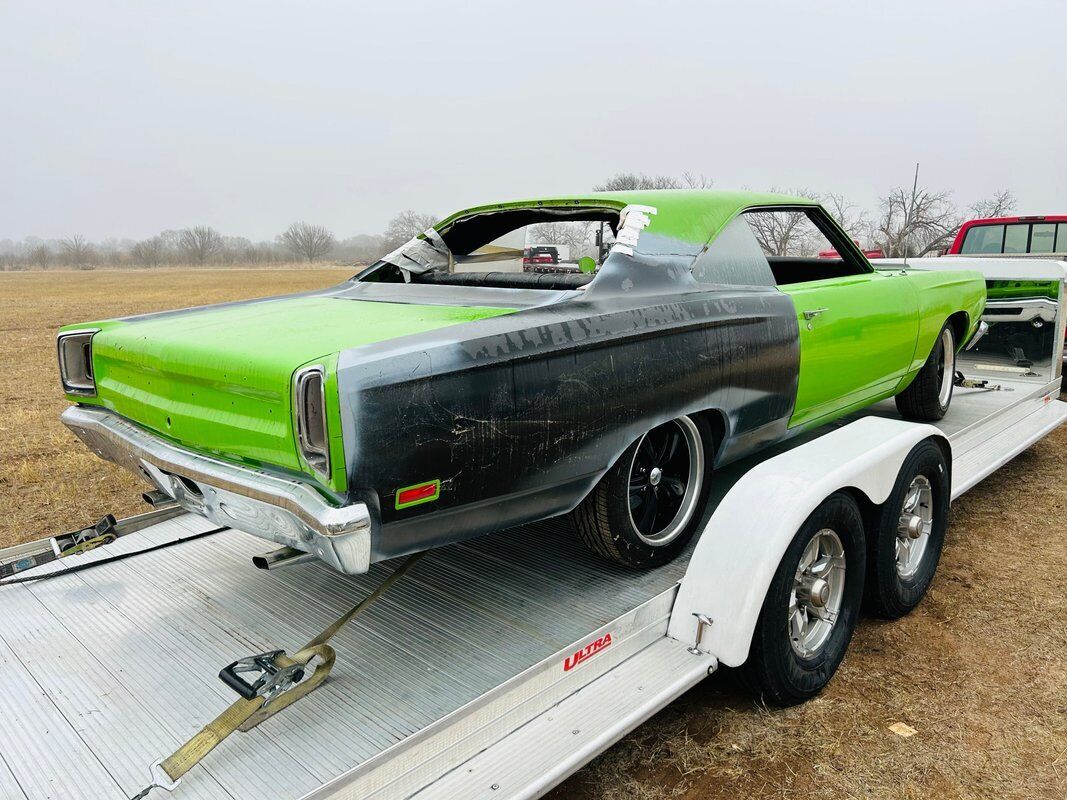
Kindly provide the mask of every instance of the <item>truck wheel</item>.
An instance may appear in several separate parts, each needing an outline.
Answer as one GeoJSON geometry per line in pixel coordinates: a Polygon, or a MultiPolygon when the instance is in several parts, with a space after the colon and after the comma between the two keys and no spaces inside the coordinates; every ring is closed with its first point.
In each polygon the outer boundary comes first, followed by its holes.
{"type": "Polygon", "coordinates": [[[955,337],[951,324],[945,323],[928,359],[910,385],[895,398],[897,409],[905,418],[920,421],[936,421],[942,419],[948,411],[953,392],[955,371],[955,337]]]}
{"type": "Polygon", "coordinates": [[[836,493],[825,500],[807,519],[788,547],[772,580],[758,619],[748,659],[740,669],[740,676],[758,698],[778,706],[794,705],[813,697],[830,681],[841,661],[852,637],[863,595],[865,552],[865,536],[861,513],[855,501],[846,494],[836,493]]]}
{"type": "Polygon", "coordinates": [[[582,542],[594,552],[618,563],[635,568],[649,568],[669,562],[683,549],[701,524],[708,501],[711,469],[705,443],[711,441],[710,432],[702,421],[684,416],[655,427],[628,447],[591,492],[572,513],[572,519],[582,542]]]}
{"type": "Polygon", "coordinates": [[[936,571],[947,529],[950,500],[950,477],[944,454],[934,442],[927,440],[916,446],[905,460],[889,498],[883,505],[877,522],[868,533],[868,557],[865,604],[870,612],[883,618],[896,619],[909,613],[923,598],[936,571]]]}

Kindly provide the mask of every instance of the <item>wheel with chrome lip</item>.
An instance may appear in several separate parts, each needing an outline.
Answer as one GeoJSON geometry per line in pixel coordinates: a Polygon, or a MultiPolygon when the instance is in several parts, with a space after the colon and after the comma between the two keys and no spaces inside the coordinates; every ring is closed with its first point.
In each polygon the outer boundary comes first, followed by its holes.
{"type": "Polygon", "coordinates": [[[825,500],[807,519],[789,545],[773,577],[759,615],[748,659],[740,669],[741,677],[757,697],[773,705],[787,706],[802,702],[817,694],[830,680],[841,662],[854,631],[863,594],[865,551],[865,537],[862,516],[856,503],[848,494],[836,493],[825,500]]]}
{"type": "Polygon", "coordinates": [[[944,417],[950,406],[955,382],[956,340],[951,323],[945,323],[926,362],[908,387],[894,398],[899,412],[906,418],[919,421],[937,421],[944,417]]]}
{"type": "Polygon", "coordinates": [[[941,448],[930,439],[917,444],[904,461],[890,496],[880,509],[875,523],[868,532],[868,563],[865,604],[870,613],[893,620],[909,613],[923,598],[936,571],[947,529],[951,487],[948,464],[941,448]]]}
{"type": "Polygon", "coordinates": [[[711,433],[699,418],[683,416],[653,428],[630,445],[584,501],[571,514],[581,540],[596,553],[627,566],[642,568],[657,566],[671,560],[684,548],[702,522],[710,488],[711,433]]]}

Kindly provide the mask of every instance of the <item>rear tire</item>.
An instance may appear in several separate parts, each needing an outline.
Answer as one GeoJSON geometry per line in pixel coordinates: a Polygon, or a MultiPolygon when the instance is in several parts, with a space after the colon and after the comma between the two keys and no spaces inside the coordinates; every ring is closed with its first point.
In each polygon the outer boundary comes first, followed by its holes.
{"type": "Polygon", "coordinates": [[[951,402],[954,385],[956,346],[954,331],[950,323],[945,323],[926,362],[909,386],[895,398],[897,409],[905,418],[918,421],[937,421],[945,417],[951,402]]]}
{"type": "Polygon", "coordinates": [[[942,449],[928,439],[915,447],[905,460],[889,498],[882,506],[877,520],[868,533],[868,563],[864,605],[871,614],[887,619],[899,619],[916,607],[925,595],[937,569],[947,529],[951,490],[949,470],[942,449]]]}
{"type": "Polygon", "coordinates": [[[760,613],[748,658],[739,671],[740,677],[758,699],[777,706],[795,705],[817,695],[832,678],[843,658],[854,631],[863,595],[865,563],[865,535],[860,509],[851,497],[843,493],[836,493],[825,500],[806,520],[788,547],[773,577],[760,613]],[[817,585],[820,579],[828,585],[824,588],[817,585]]]}
{"type": "Polygon", "coordinates": [[[590,550],[606,558],[629,567],[646,569],[667,563],[681,552],[701,525],[707,506],[711,483],[712,439],[707,425],[699,418],[684,416],[658,426],[631,444],[571,515],[579,537],[590,550]]]}

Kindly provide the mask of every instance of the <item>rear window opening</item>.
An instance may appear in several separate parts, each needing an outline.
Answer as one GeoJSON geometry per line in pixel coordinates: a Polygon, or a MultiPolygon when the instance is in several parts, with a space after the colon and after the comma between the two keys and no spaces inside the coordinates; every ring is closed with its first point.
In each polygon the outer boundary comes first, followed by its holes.
{"type": "Polygon", "coordinates": [[[556,290],[579,289],[591,282],[607,257],[618,230],[620,211],[612,207],[561,207],[517,208],[475,213],[458,219],[409,242],[359,276],[359,281],[556,290]]]}

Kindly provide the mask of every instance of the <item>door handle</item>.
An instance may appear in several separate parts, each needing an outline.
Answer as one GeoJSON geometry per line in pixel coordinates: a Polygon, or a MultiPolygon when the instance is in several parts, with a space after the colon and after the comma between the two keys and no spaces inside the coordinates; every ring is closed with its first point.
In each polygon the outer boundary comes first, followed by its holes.
{"type": "Polygon", "coordinates": [[[829,309],[825,307],[802,311],[805,320],[811,320],[824,313],[828,311],[829,309]]]}

